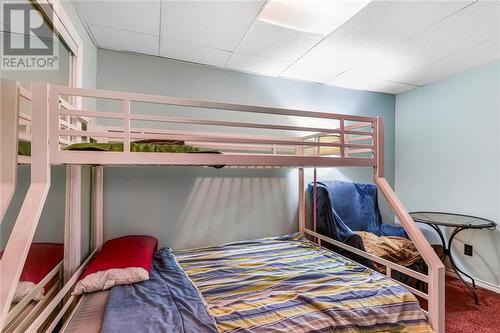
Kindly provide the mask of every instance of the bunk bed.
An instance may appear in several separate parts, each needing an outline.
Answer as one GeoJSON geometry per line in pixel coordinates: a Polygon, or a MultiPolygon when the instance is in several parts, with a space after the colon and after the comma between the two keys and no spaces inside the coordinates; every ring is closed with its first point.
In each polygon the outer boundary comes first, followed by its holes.
{"type": "MultiPolygon", "coordinates": [[[[34,333],[50,318],[46,331],[51,331],[63,321],[63,331],[79,332],[76,322],[93,318],[93,325],[99,327],[103,309],[108,301],[109,292],[100,292],[83,296],[71,294],[80,276],[102,246],[103,210],[103,166],[123,165],[202,166],[297,168],[299,181],[298,234],[285,237],[249,242],[271,246],[276,242],[294,242],[286,245],[313,250],[309,255],[320,256],[319,260],[350,265],[367,274],[373,274],[384,283],[400,290],[405,300],[393,311],[404,313],[401,307],[418,304],[410,292],[428,301],[428,311],[418,309],[413,315],[424,313],[433,332],[444,333],[444,267],[391,188],[384,178],[383,118],[370,117],[195,100],[162,96],[92,89],[86,89],[34,83],[32,87],[32,129],[31,184],[8,243],[0,265],[2,278],[0,324],[3,327],[13,293],[13,287],[18,279],[44,204],[50,181],[50,165],[66,165],[68,169],[67,188],[69,199],[66,209],[68,216],[79,215],[78,193],[81,183],[78,170],[83,165],[93,165],[93,252],[82,264],[75,256],[66,256],[64,285],[25,331],[34,333]],[[372,167],[375,183],[387,201],[429,268],[426,275],[377,257],[317,233],[315,208],[311,225],[306,223],[304,168],[314,168],[314,184],[316,184],[316,167],[372,167]],[[324,244],[330,244],[366,258],[386,267],[385,277],[323,248],[324,244]],[[120,106],[113,111],[89,110],[79,107],[61,105],[60,99],[71,99],[91,98],[112,101],[120,106]],[[189,109],[194,111],[190,117],[169,116],[136,112],[135,108],[139,103],[189,109]],[[195,153],[183,151],[158,151],[154,149],[138,150],[133,147],[141,139],[189,146],[201,149],[195,153]],[[257,115],[261,121],[239,121],[209,118],[205,115],[207,110],[219,110],[230,114],[257,115]],[[393,270],[417,279],[427,285],[427,293],[399,283],[391,279],[393,270]],[[81,117],[89,122],[87,127],[61,127],[62,117],[81,117]],[[61,137],[83,143],[86,149],[72,150],[60,144],[61,137]],[[164,124],[189,126],[190,130],[165,129],[164,124]],[[117,126],[106,125],[104,119],[112,119],[122,124],[117,126]],[[118,149],[99,149],[104,145],[119,144],[118,149]],[[152,125],[148,127],[136,125],[146,122],[152,125]],[[256,134],[245,131],[254,130],[256,134]]],[[[191,272],[188,257],[200,249],[174,252],[175,259],[199,291],[201,299],[210,309],[213,304],[201,285],[197,285],[196,275],[191,272]]],[[[17,154],[11,152],[10,159],[2,160],[2,166],[11,170],[15,167],[17,154]]],[[[2,135],[2,146],[15,146],[17,135],[2,135]]],[[[77,235],[68,234],[64,245],[72,249],[78,246],[77,235]]],[[[211,248],[211,255],[225,255],[225,246],[211,248]]],[[[319,272],[299,272],[297,279],[319,272]]],[[[4,119],[18,123],[15,115],[8,115],[4,119]]],[[[2,177],[2,187],[8,183],[9,175],[2,177]]],[[[237,243],[229,246],[243,248],[247,245],[237,243]]],[[[349,283],[355,277],[343,276],[349,283]]],[[[279,264],[279,256],[274,256],[274,263],[279,264]]],[[[164,250],[160,250],[165,260],[168,256],[164,250]]],[[[2,118],[2,130],[8,127],[2,118]]],[[[316,205],[316,191],[311,204],[316,205]]],[[[256,262],[260,258],[248,258],[256,262]]]]}

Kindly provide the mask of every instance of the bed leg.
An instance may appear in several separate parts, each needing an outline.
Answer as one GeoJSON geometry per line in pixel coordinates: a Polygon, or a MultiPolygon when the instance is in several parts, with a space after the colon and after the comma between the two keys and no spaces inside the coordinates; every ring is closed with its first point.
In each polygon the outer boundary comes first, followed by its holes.
{"type": "Polygon", "coordinates": [[[299,185],[298,183],[299,199],[298,216],[299,228],[299,232],[303,234],[304,234],[305,224],[305,202],[304,181],[304,170],[303,168],[299,168],[298,173],[298,179],[299,185]]]}
{"type": "Polygon", "coordinates": [[[82,167],[79,165],[71,165],[66,167],[66,196],[65,219],[64,253],[64,269],[63,267],[64,276],[63,283],[66,283],[79,266],[81,259],[81,180],[81,173],[82,167]]]}
{"type": "Polygon", "coordinates": [[[103,171],[103,166],[98,166],[93,168],[92,173],[92,245],[93,249],[100,249],[103,243],[103,171]]]}

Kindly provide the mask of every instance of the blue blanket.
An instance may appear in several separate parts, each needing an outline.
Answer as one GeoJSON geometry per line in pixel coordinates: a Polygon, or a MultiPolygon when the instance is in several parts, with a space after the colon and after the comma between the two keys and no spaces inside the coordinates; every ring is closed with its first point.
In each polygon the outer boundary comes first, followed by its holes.
{"type": "Polygon", "coordinates": [[[208,312],[203,300],[184,272],[177,264],[169,249],[164,248],[158,251],[153,262],[149,280],[139,283],[114,287],[111,291],[106,308],[101,329],[102,333],[136,333],[141,332],[197,333],[201,332],[214,333],[218,332],[213,318],[208,312]]]}
{"type": "MultiPolygon", "coordinates": [[[[332,210],[322,213],[318,211],[318,223],[323,219],[330,225],[332,238],[336,239],[343,242],[354,233],[352,231],[364,231],[372,233],[378,236],[393,236],[406,237],[405,230],[401,227],[383,223],[378,204],[378,200],[377,187],[372,184],[365,184],[333,180],[317,182],[318,194],[318,207],[327,206],[332,210]]],[[[308,189],[311,196],[313,192],[313,184],[309,184],[308,189]]]]}

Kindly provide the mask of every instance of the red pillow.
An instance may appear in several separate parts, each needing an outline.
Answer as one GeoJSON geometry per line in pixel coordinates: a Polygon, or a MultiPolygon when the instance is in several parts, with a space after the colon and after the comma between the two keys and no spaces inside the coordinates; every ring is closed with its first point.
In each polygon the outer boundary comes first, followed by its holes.
{"type": "MultiPolygon", "coordinates": [[[[13,300],[14,303],[18,302],[26,296],[64,257],[64,248],[63,244],[57,243],[32,243],[29,250],[16,290],[13,300]]],[[[53,285],[57,278],[57,275],[52,279],[34,296],[33,300],[37,301],[43,298],[45,292],[47,292],[53,285]]],[[[3,255],[3,250],[0,254],[0,259],[3,255]]]]}
{"type": "Polygon", "coordinates": [[[20,281],[28,281],[37,284],[63,259],[64,253],[64,248],[63,244],[55,243],[33,243],[30,247],[24,267],[20,277],[20,281]]]}
{"type": "Polygon", "coordinates": [[[133,235],[118,238],[107,241],[103,246],[101,251],[86,268],[80,277],[78,282],[73,292],[73,295],[78,295],[84,292],[90,292],[108,289],[115,285],[135,283],[149,279],[149,274],[154,254],[157,249],[158,240],[154,237],[133,235]]]}

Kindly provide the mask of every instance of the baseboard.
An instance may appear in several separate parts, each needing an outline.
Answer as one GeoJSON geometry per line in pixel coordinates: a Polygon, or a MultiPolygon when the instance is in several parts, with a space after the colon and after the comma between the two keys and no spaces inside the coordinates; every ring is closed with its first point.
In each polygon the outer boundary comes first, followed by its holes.
{"type": "MultiPolygon", "coordinates": [[[[476,285],[480,287],[497,293],[500,294],[500,286],[491,283],[480,279],[474,278],[476,285]]],[[[450,268],[446,268],[446,275],[450,276],[457,277],[457,275],[454,270],[450,268]]],[[[468,277],[464,277],[466,281],[469,281],[468,277]]]]}

